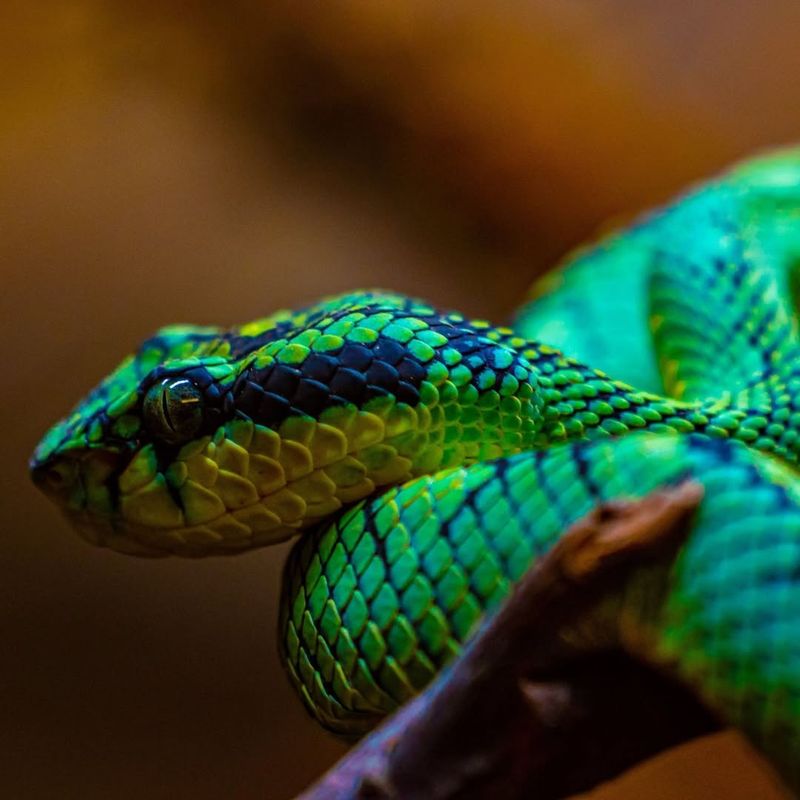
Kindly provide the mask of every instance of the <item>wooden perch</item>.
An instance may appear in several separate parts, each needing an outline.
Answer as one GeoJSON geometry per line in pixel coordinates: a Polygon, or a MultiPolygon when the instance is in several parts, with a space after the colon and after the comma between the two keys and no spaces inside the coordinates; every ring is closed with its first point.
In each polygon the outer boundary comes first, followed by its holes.
{"type": "Polygon", "coordinates": [[[687,691],[618,651],[589,654],[562,633],[595,609],[602,597],[637,565],[679,545],[688,530],[690,517],[702,498],[702,486],[689,482],[654,493],[639,501],[602,504],[572,526],[549,553],[530,568],[500,611],[483,627],[458,660],[421,695],[392,716],[302,796],[302,800],[351,800],[485,798],[560,798],[589,789],[663,749],[716,729],[719,723],[687,691]]]}

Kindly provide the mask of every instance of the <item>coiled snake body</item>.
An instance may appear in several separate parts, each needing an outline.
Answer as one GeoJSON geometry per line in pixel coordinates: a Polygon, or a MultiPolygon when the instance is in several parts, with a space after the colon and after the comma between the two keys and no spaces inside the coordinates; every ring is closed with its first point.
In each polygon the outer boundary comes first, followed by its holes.
{"type": "Polygon", "coordinates": [[[574,521],[602,499],[637,496],[692,475],[706,492],[689,539],[675,559],[637,573],[620,589],[610,612],[596,619],[596,646],[622,645],[678,676],[768,756],[791,786],[800,790],[800,461],[800,353],[794,300],[800,244],[800,151],[786,151],[743,165],[573,257],[536,287],[511,330],[440,311],[422,302],[383,292],[358,292],[228,329],[171,326],[146,341],[43,438],[31,461],[34,478],[91,542],[138,555],[231,553],[301,535],[286,567],[280,637],[286,668],[312,714],[336,732],[361,733],[420,689],[456,654],[483,614],[501,601],[514,581],[574,521]]]}

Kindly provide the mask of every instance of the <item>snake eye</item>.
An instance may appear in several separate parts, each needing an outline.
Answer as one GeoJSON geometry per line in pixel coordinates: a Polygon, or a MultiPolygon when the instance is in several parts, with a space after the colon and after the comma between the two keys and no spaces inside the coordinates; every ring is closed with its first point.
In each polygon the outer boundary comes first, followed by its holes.
{"type": "Polygon", "coordinates": [[[185,442],[191,439],[200,428],[203,420],[203,396],[201,390],[188,378],[164,378],[164,380],[151,386],[144,397],[143,410],[145,422],[151,432],[171,443],[185,442]]]}

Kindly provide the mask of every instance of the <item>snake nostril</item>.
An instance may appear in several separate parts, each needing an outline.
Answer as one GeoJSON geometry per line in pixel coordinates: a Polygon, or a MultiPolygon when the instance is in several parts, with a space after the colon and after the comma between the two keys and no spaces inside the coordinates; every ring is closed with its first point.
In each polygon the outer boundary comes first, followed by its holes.
{"type": "Polygon", "coordinates": [[[64,488],[68,481],[66,475],[61,471],[54,468],[50,468],[45,471],[44,476],[44,483],[55,489],[59,489],[64,488]]]}
{"type": "Polygon", "coordinates": [[[69,489],[74,483],[77,477],[78,465],[72,458],[50,461],[50,460],[32,467],[31,474],[34,484],[45,492],[63,492],[69,489]]]}

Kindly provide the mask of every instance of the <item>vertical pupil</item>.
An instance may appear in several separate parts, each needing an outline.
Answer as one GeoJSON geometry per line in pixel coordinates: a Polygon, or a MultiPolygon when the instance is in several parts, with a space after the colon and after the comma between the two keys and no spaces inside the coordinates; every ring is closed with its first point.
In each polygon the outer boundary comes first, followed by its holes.
{"type": "Polygon", "coordinates": [[[161,404],[165,422],[170,429],[175,430],[174,424],[169,411],[169,401],[170,387],[164,386],[161,392],[161,404]]]}
{"type": "Polygon", "coordinates": [[[153,432],[169,440],[187,440],[201,427],[203,418],[202,394],[199,388],[189,379],[180,379],[166,379],[152,386],[146,394],[144,401],[144,413],[149,422],[149,426],[153,432]]]}

